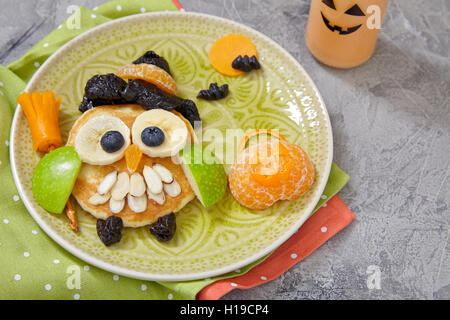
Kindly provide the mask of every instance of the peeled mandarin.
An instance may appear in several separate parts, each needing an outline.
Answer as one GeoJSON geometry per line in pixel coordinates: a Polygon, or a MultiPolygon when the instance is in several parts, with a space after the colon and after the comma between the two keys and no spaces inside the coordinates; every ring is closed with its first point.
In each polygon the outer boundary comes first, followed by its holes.
{"type": "Polygon", "coordinates": [[[313,164],[302,148],[296,145],[288,143],[282,140],[273,140],[267,142],[256,144],[242,151],[238,156],[235,163],[231,168],[229,174],[229,184],[231,193],[235,199],[242,205],[251,209],[260,210],[268,208],[276,202],[280,200],[292,200],[297,198],[309,190],[313,183],[315,178],[315,172],[313,164]]]}

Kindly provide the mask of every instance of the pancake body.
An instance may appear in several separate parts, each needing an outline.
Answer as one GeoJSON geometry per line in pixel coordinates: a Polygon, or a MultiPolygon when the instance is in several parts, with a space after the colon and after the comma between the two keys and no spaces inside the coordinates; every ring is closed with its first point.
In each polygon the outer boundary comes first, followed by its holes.
{"type": "MultiPolygon", "coordinates": [[[[181,188],[181,193],[175,197],[171,197],[165,194],[165,202],[161,205],[149,199],[147,201],[147,208],[144,212],[138,213],[131,210],[126,203],[123,210],[117,214],[113,214],[110,210],[108,200],[105,204],[97,205],[93,205],[88,200],[97,192],[97,188],[107,174],[114,171],[120,172],[126,172],[131,175],[127,168],[125,158],[109,165],[92,165],[83,163],[72,193],[82,209],[88,212],[98,219],[106,219],[108,216],[115,215],[122,218],[125,227],[140,227],[154,223],[159,218],[172,212],[176,212],[180,210],[189,202],[195,198],[194,193],[180,165],[176,164],[171,158],[153,158],[143,155],[136,172],[142,174],[145,165],[149,166],[158,163],[169,169],[181,188]]],[[[105,106],[97,107],[86,112],[79,118],[72,128],[68,140],[67,145],[74,145],[75,138],[79,129],[91,118],[104,114],[108,114],[119,118],[131,129],[135,118],[145,111],[140,105],[118,105],[116,106],[105,106]]]]}

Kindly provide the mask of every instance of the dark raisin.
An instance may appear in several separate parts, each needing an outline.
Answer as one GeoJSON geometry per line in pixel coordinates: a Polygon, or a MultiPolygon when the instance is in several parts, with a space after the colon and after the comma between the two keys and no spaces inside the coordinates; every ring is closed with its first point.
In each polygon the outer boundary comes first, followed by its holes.
{"type": "Polygon", "coordinates": [[[163,242],[168,241],[172,239],[175,233],[176,229],[176,218],[174,212],[159,218],[155,223],[151,225],[150,230],[151,234],[155,236],[157,240],[163,242]]]}
{"type": "Polygon", "coordinates": [[[133,60],[133,64],[143,64],[143,63],[147,64],[151,64],[156,66],[164,70],[168,73],[171,74],[170,72],[170,68],[168,63],[165,59],[154,52],[152,51],[148,51],[141,57],[134,61],[133,60]]]}
{"type": "Polygon", "coordinates": [[[216,100],[224,98],[228,95],[229,89],[228,85],[226,84],[223,85],[219,87],[216,83],[211,83],[208,90],[201,90],[197,96],[197,98],[201,99],[210,100],[216,100]]]}
{"type": "Polygon", "coordinates": [[[121,218],[116,216],[109,216],[106,220],[98,219],[97,222],[97,233],[102,242],[107,246],[109,246],[115,243],[120,242],[122,234],[123,222],[121,218]]]}
{"type": "Polygon", "coordinates": [[[247,55],[243,56],[245,57],[239,56],[232,62],[232,66],[234,69],[238,69],[245,72],[249,72],[252,70],[260,69],[261,68],[260,64],[257,59],[256,56],[248,57],[247,55]]]}
{"type": "Polygon", "coordinates": [[[121,149],[123,146],[125,142],[123,135],[119,132],[117,131],[107,131],[102,137],[100,142],[102,149],[108,153],[113,153],[121,149]]]}
{"type": "Polygon", "coordinates": [[[183,117],[187,119],[191,124],[194,129],[200,128],[202,123],[201,120],[196,104],[192,101],[187,99],[183,101],[181,105],[175,108],[176,111],[183,115],[183,117]]]}
{"type": "Polygon", "coordinates": [[[110,73],[105,75],[96,75],[87,81],[85,88],[85,97],[92,100],[93,99],[119,100],[121,99],[121,91],[127,86],[127,82],[122,79],[118,77],[114,74],[110,73]]]}
{"type": "Polygon", "coordinates": [[[170,95],[157,88],[157,87],[151,84],[141,80],[131,80],[121,93],[124,99],[130,102],[135,102],[143,106],[145,110],[156,109],[163,109],[169,111],[179,106],[183,103],[183,99],[178,97],[174,95],[170,95]]]}

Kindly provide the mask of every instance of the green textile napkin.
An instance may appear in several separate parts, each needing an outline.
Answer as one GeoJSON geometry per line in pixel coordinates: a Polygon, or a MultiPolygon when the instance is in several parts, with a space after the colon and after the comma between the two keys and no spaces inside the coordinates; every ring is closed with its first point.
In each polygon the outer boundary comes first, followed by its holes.
{"type": "MultiPolygon", "coordinates": [[[[183,282],[157,282],[137,280],[116,275],[89,265],[70,254],[45,234],[29,214],[21,201],[12,178],[9,160],[9,132],[17,97],[24,89],[28,80],[45,60],[60,47],[76,36],[91,28],[116,18],[143,12],[170,10],[178,10],[170,0],[123,0],[107,2],[93,10],[81,6],[68,20],[33,47],[22,58],[6,67],[0,66],[0,153],[0,178],[2,182],[0,196],[0,299],[176,299],[195,299],[197,293],[204,287],[217,280],[237,276],[235,272],[209,279],[183,282]],[[71,28],[79,17],[79,28],[71,28]]],[[[333,196],[345,185],[349,178],[346,174],[333,164],[328,183],[324,192],[329,199],[333,196]]],[[[240,270],[241,275],[264,260],[264,258],[240,270]]],[[[327,200],[321,199],[314,211],[324,204],[327,200]]]]}

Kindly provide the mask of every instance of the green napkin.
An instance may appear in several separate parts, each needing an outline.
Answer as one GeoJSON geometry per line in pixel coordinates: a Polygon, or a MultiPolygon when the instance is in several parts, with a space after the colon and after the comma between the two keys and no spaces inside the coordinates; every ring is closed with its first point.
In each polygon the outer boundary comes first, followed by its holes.
{"type": "MultiPolygon", "coordinates": [[[[219,279],[234,277],[236,273],[232,273],[210,279],[184,282],[154,282],[131,279],[110,273],[89,265],[68,253],[44,233],[29,214],[21,201],[13,181],[9,161],[9,131],[17,97],[33,74],[46,59],[61,46],[76,36],[91,28],[116,18],[143,12],[170,10],[178,10],[170,0],[123,0],[107,2],[93,10],[81,6],[68,20],[33,47],[20,59],[6,67],[0,66],[0,152],[0,178],[2,182],[0,196],[0,299],[193,299],[202,288],[219,279]]],[[[330,198],[340,190],[348,180],[348,176],[334,164],[324,193],[330,198]]],[[[241,269],[241,275],[265,259],[260,260],[241,269]]],[[[321,199],[315,210],[319,208],[326,200],[321,199]]]]}

